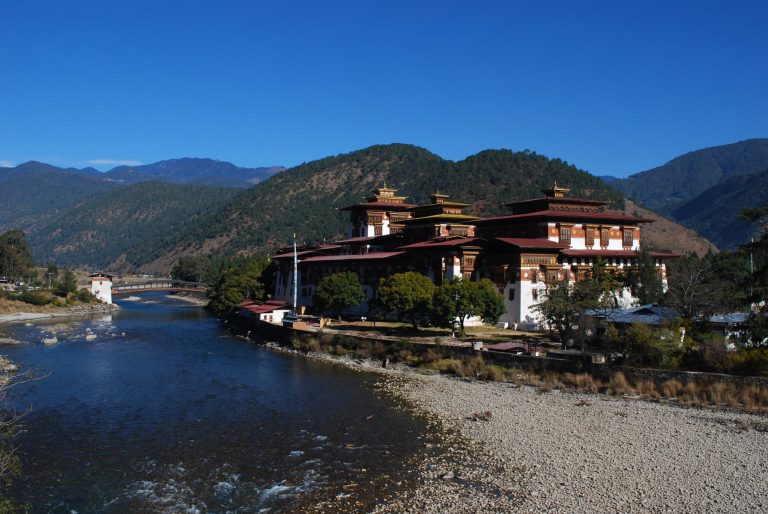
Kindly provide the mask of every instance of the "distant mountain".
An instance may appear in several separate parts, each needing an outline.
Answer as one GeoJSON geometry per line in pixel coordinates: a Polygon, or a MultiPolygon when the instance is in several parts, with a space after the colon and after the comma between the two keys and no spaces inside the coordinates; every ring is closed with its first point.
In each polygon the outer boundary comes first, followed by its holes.
{"type": "Polygon", "coordinates": [[[609,184],[611,184],[617,181],[622,180],[618,177],[617,177],[610,175],[601,175],[597,177],[609,184]]]}
{"type": "Polygon", "coordinates": [[[182,158],[160,161],[153,164],[134,166],[119,166],[103,174],[107,179],[126,184],[131,184],[147,181],[158,181],[181,184],[192,184],[222,187],[232,187],[245,188],[250,187],[285,169],[280,166],[253,168],[242,168],[228,162],[210,159],[194,158],[182,158]]]}
{"type": "Polygon", "coordinates": [[[659,167],[633,175],[625,179],[610,182],[610,184],[641,204],[659,213],[668,215],[708,189],[733,177],[758,172],[768,168],[768,139],[751,139],[736,143],[708,148],[691,152],[676,158],[659,167]]]}
{"type": "Polygon", "coordinates": [[[29,239],[33,255],[39,264],[51,260],[65,266],[79,266],[120,271],[134,268],[133,263],[156,259],[162,256],[177,232],[209,215],[238,194],[239,190],[232,188],[215,188],[193,185],[184,185],[154,182],[144,182],[110,191],[97,196],[60,215],[35,231],[29,239]]]}
{"type": "MultiPolygon", "coordinates": [[[[486,150],[458,162],[448,161],[422,148],[401,144],[374,146],[358,151],[310,162],[285,171],[235,197],[216,213],[176,234],[176,240],[163,258],[153,261],[135,261],[135,265],[147,270],[168,268],[180,254],[231,254],[261,250],[270,251],[287,244],[294,231],[302,242],[330,241],[346,235],[348,214],[337,209],[362,201],[373,188],[386,184],[395,187],[413,203],[425,202],[430,194],[438,191],[470,204],[469,213],[486,216],[508,213],[502,203],[541,196],[541,190],[556,182],[570,187],[574,196],[608,200],[614,208],[624,209],[624,197],[599,179],[559,159],[552,159],[530,152],[515,152],[508,150],[486,150]]],[[[709,244],[678,225],[667,221],[668,235],[656,247],[685,251],[710,248],[709,244]],[[687,237],[676,237],[685,232],[687,237]]]]}
{"type": "Polygon", "coordinates": [[[66,169],[31,161],[12,168],[0,168],[0,189],[3,198],[0,204],[0,232],[15,228],[28,232],[34,232],[46,223],[88,200],[119,186],[103,178],[100,173],[92,168],[81,170],[72,168],[66,169]]]}
{"type": "Polygon", "coordinates": [[[672,212],[672,216],[681,223],[694,229],[712,241],[720,248],[734,248],[749,241],[755,230],[755,226],[738,218],[739,213],[746,208],[755,208],[768,204],[768,168],[760,172],[733,177],[708,189],[672,212]]]}

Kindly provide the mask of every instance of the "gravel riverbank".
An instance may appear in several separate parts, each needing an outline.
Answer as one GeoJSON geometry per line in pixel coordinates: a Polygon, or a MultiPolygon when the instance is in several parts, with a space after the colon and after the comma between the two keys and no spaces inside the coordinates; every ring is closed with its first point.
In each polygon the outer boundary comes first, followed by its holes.
{"type": "Polygon", "coordinates": [[[445,428],[456,431],[455,441],[447,441],[448,456],[422,463],[422,478],[415,491],[379,507],[377,512],[655,512],[766,512],[768,508],[768,419],[758,416],[681,408],[652,403],[554,391],[547,393],[528,387],[454,379],[405,371],[382,386],[391,394],[436,417],[445,428]],[[440,478],[450,471],[457,478],[440,478]],[[464,450],[458,438],[467,441],[464,450]]]}

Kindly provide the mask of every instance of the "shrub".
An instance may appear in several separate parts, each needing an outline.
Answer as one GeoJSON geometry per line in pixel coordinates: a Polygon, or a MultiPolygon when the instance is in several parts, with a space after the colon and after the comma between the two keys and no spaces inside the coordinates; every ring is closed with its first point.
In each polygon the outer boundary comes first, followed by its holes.
{"type": "Polygon", "coordinates": [[[41,306],[49,304],[52,302],[52,297],[49,295],[44,293],[32,291],[26,291],[17,295],[15,299],[22,302],[37,306],[41,306]]]}
{"type": "Polygon", "coordinates": [[[768,375],[768,349],[764,348],[746,348],[737,352],[731,353],[728,357],[729,363],[729,367],[732,373],[747,376],[764,376],[768,375]]]}

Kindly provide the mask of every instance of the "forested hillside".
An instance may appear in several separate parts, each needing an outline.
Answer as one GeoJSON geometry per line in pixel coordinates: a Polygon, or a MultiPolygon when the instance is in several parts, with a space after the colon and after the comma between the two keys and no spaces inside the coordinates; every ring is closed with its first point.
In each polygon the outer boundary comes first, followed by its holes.
{"type": "MultiPolygon", "coordinates": [[[[303,242],[330,241],[346,235],[348,214],[337,209],[362,201],[373,188],[386,184],[397,189],[413,203],[425,202],[429,195],[437,191],[470,204],[469,213],[485,216],[508,213],[502,203],[541,196],[541,189],[551,186],[554,181],[572,188],[571,195],[609,200],[615,208],[624,208],[623,196],[597,178],[558,159],[552,159],[530,152],[514,152],[507,150],[487,150],[457,162],[447,161],[424,149],[408,145],[394,144],[375,146],[354,152],[307,163],[285,171],[236,197],[220,211],[179,235],[168,255],[172,257],[192,253],[216,255],[259,250],[272,250],[289,242],[293,233],[303,242]]],[[[167,268],[171,262],[164,258],[150,263],[136,263],[148,269],[167,268]]]]}
{"type": "Polygon", "coordinates": [[[0,188],[2,192],[2,201],[0,201],[0,232],[12,229],[19,229],[29,233],[37,230],[44,225],[83,202],[119,186],[113,182],[103,179],[96,170],[64,169],[32,161],[13,168],[0,168],[0,188]]]}
{"type": "Polygon", "coordinates": [[[144,182],[103,194],[56,218],[36,232],[30,243],[35,260],[42,263],[51,260],[61,265],[93,267],[115,270],[133,269],[136,263],[146,262],[161,257],[174,239],[176,233],[210,215],[238,193],[236,189],[215,188],[152,182],[144,182]]]}
{"type": "Polygon", "coordinates": [[[624,192],[628,197],[661,214],[668,215],[706,190],[732,177],[754,173],[768,169],[768,139],[751,139],[736,143],[697,150],[678,157],[659,167],[633,175],[628,178],[609,182],[612,186],[624,192]]]}
{"type": "Polygon", "coordinates": [[[705,191],[673,212],[672,216],[681,223],[692,228],[715,243],[718,247],[731,249],[748,242],[755,231],[755,226],[737,216],[745,209],[762,207],[768,200],[768,169],[760,172],[731,178],[705,191]]]}

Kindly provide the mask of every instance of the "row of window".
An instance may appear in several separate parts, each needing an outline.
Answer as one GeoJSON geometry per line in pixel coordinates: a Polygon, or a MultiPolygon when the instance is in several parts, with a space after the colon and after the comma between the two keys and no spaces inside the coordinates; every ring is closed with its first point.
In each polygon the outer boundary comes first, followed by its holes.
{"type": "MultiPolygon", "coordinates": [[[[589,247],[594,246],[596,238],[599,237],[601,247],[602,246],[608,246],[610,237],[610,229],[606,228],[587,228],[585,231],[585,245],[589,247]]],[[[561,244],[571,245],[572,230],[571,227],[560,227],[559,232],[559,240],[561,244]]],[[[623,230],[623,246],[629,247],[633,246],[634,240],[634,230],[623,230]]]]}

